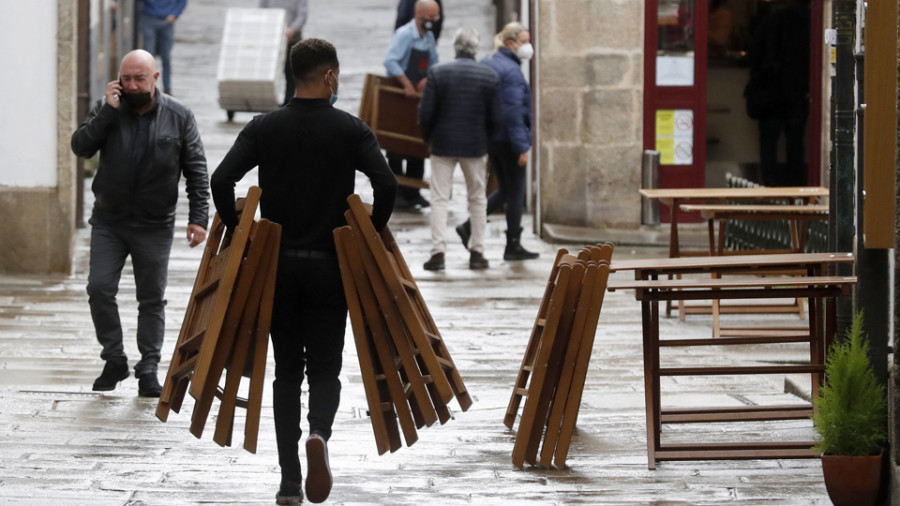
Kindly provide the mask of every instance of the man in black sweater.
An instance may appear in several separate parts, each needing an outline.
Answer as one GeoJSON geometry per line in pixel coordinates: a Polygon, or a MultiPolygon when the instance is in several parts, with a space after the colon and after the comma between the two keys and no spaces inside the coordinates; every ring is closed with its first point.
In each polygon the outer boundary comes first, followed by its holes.
{"type": "Polygon", "coordinates": [[[214,203],[223,221],[230,229],[237,224],[234,185],[252,168],[258,166],[262,217],[282,225],[282,239],[272,317],[271,335],[276,366],[273,387],[274,416],[282,484],[276,498],[279,504],[295,504],[302,501],[300,464],[297,447],[302,433],[300,428],[301,386],[305,374],[309,377],[309,436],[306,442],[307,462],[306,496],[314,503],[326,500],[332,484],[326,445],[340,400],[340,376],[347,310],[332,232],[334,228],[345,225],[346,198],[354,192],[356,170],[368,175],[374,191],[372,222],[381,230],[390,218],[398,185],[371,130],[360,119],[331,106],[337,98],[340,69],[334,45],[319,39],[305,39],[290,50],[297,95],[283,108],[254,118],[241,133],[211,179],[214,203]]]}
{"type": "Polygon", "coordinates": [[[452,176],[455,165],[460,164],[466,183],[471,240],[463,243],[470,251],[469,268],[474,269],[487,269],[488,261],[483,257],[486,222],[486,175],[485,158],[489,139],[500,126],[502,119],[499,78],[492,69],[475,61],[479,38],[477,31],[470,29],[459,29],[454,36],[454,47],[457,57],[454,61],[437,65],[429,69],[423,95],[419,105],[418,120],[421,133],[430,150],[432,163],[431,180],[432,210],[431,214],[432,256],[424,265],[425,270],[443,270],[446,246],[445,231],[447,224],[447,210],[452,188],[452,176]]]}

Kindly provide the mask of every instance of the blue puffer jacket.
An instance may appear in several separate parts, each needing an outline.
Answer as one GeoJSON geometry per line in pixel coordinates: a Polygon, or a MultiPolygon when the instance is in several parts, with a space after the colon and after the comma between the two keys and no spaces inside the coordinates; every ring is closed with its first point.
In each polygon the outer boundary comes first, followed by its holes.
{"type": "Polygon", "coordinates": [[[503,127],[494,137],[493,142],[509,143],[514,152],[521,153],[528,151],[532,143],[532,119],[531,90],[522,73],[519,59],[509,48],[501,47],[490,56],[481,61],[494,70],[500,78],[501,97],[503,114],[503,127]]]}

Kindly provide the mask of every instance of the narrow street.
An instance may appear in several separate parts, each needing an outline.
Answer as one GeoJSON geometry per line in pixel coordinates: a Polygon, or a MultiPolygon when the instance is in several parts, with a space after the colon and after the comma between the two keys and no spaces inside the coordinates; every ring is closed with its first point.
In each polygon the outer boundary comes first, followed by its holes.
{"type": "MultiPolygon", "coordinates": [[[[487,271],[468,270],[468,254],[448,229],[447,270],[436,274],[421,269],[430,249],[429,212],[395,213],[390,224],[475,404],[465,413],[451,401],[452,420],[420,430],[417,444],[382,456],[377,455],[350,325],[347,329],[341,403],[329,448],[335,486],[326,504],[358,505],[691,504],[829,504],[819,460],[690,461],[661,463],[656,470],[647,470],[641,312],[632,292],[609,292],[603,305],[567,470],[515,469],[510,460],[516,434],[501,423],[558,247],[577,251],[583,244],[545,244],[532,233],[528,215],[523,245],[542,254],[537,261],[503,262],[505,220],[500,215],[490,217],[486,256],[491,264],[487,271]]],[[[85,292],[90,229],[78,231],[74,272],[69,276],[0,276],[0,504],[138,505],[273,504],[279,481],[271,403],[274,360],[269,359],[258,451],[255,455],[242,450],[243,410],[238,410],[234,447],[222,448],[212,441],[211,426],[199,441],[189,433],[192,399],[164,424],[155,417],[156,400],[137,397],[137,381],[130,377],[109,393],[91,392],[91,384],[102,368],[85,292]]],[[[217,103],[216,74],[225,9],[256,6],[254,0],[192,0],[176,27],[173,92],[196,113],[211,174],[252,114],[240,111],[231,123],[217,103]]],[[[392,33],[396,0],[310,0],[310,18],[302,34],[333,41],[342,64],[339,107],[356,115],[365,73],[383,73],[382,59],[392,33]]],[[[784,376],[668,378],[662,384],[666,402],[681,406],[799,403],[800,398],[785,392],[784,376]]],[[[202,251],[188,248],[184,236],[188,202],[182,193],[170,270],[161,380],[171,358],[202,251]]],[[[672,426],[672,438],[713,437],[812,439],[810,420],[743,424],[672,426]]],[[[492,0],[447,0],[439,51],[442,61],[453,59],[452,36],[459,26],[475,27],[482,35],[482,57],[491,49],[494,9],[492,0]]],[[[138,354],[134,337],[137,309],[130,262],[123,274],[119,298],[127,352],[132,366],[138,354]]],[[[691,316],[685,320],[663,318],[660,331],[667,337],[710,336],[709,316],[691,316]]],[[[754,364],[801,360],[804,350],[788,344],[753,351],[754,364]]],[[[720,365],[733,360],[723,347],[704,347],[671,358],[720,365]]],[[[465,183],[456,171],[450,224],[465,220],[465,183]]],[[[665,249],[617,247],[613,259],[666,256],[665,249]]],[[[356,191],[370,201],[369,183],[360,175],[356,191]]],[[[252,171],[237,190],[240,195],[256,180],[252,171]]],[[[91,194],[87,183],[86,209],[90,210],[91,194]]]]}

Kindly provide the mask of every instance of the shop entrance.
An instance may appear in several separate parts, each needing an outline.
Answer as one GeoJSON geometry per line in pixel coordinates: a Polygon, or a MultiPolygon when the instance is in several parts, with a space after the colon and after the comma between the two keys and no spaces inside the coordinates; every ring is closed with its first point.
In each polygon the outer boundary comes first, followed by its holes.
{"type": "MultiPolygon", "coordinates": [[[[768,186],[795,186],[820,185],[821,176],[823,0],[647,0],[645,17],[644,148],[658,150],[661,155],[660,187],[724,187],[726,172],[768,186]]],[[[669,220],[664,210],[662,220],[669,220]]],[[[684,216],[687,221],[698,217],[684,216]]]]}

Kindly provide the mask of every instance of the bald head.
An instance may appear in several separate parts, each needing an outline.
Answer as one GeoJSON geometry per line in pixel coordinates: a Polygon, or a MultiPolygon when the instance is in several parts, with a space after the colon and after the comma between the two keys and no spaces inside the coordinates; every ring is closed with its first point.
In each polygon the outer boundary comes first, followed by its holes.
{"type": "Polygon", "coordinates": [[[415,4],[415,11],[416,17],[423,17],[427,18],[433,16],[440,15],[440,7],[435,0],[417,0],[415,4]]]}
{"type": "Polygon", "coordinates": [[[123,98],[140,114],[150,109],[155,101],[156,95],[156,87],[159,74],[154,56],[145,50],[138,49],[130,52],[125,55],[120,66],[119,79],[122,88],[123,98]],[[143,94],[144,98],[140,99],[143,94]]]}
{"type": "Polygon", "coordinates": [[[126,54],[123,59],[120,67],[120,71],[125,68],[138,68],[149,73],[155,73],[157,70],[156,60],[151,53],[142,49],[136,49],[126,54]]]}
{"type": "Polygon", "coordinates": [[[424,35],[425,32],[432,30],[434,23],[437,23],[440,19],[440,7],[435,0],[418,0],[415,5],[415,22],[420,35],[424,35]]]}

